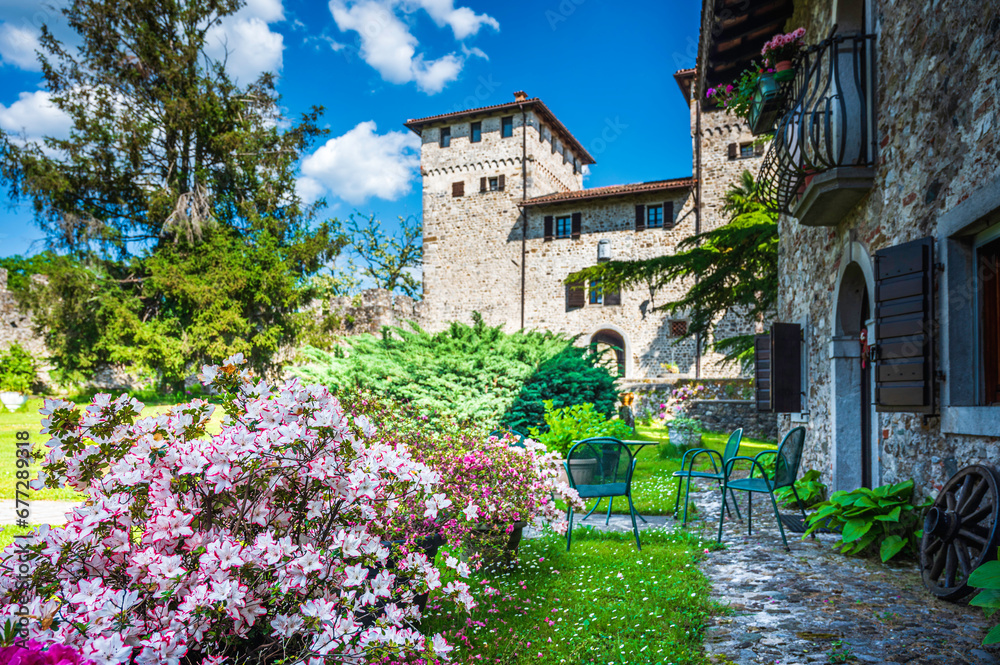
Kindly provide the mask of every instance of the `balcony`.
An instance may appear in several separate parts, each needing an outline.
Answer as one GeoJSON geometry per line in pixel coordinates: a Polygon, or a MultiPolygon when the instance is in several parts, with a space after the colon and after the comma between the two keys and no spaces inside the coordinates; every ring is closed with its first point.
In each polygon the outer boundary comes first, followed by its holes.
{"type": "Polygon", "coordinates": [[[774,137],[759,174],[763,201],[772,209],[797,218],[801,224],[809,226],[835,226],[872,187],[876,152],[874,97],[874,35],[835,35],[803,51],[795,63],[795,77],[783,84],[784,111],[775,125],[774,137]]]}

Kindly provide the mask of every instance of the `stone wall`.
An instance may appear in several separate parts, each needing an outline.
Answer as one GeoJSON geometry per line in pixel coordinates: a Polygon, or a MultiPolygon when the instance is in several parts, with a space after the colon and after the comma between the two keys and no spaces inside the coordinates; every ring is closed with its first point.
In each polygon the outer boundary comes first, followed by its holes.
{"type": "Polygon", "coordinates": [[[694,399],[685,402],[682,408],[685,415],[698,420],[706,430],[718,432],[731,432],[738,428],[742,428],[744,437],[776,442],[778,437],[778,424],[776,415],[757,411],[754,400],[706,400],[694,399]]]}
{"type": "MultiPolygon", "coordinates": [[[[870,279],[875,251],[929,235],[940,240],[939,248],[953,234],[975,234],[988,226],[988,219],[960,231],[942,228],[941,221],[961,204],[1000,179],[998,112],[1000,108],[1000,16],[997,7],[957,0],[906,2],[875,1],[869,29],[877,34],[877,140],[879,151],[872,191],[835,227],[810,229],[783,215],[780,222],[780,320],[806,323],[807,416],[781,417],[781,432],[803,421],[809,429],[804,468],[816,467],[836,490],[858,485],[850,468],[860,463],[849,446],[854,433],[842,430],[846,409],[857,409],[850,386],[840,385],[834,369],[857,342],[856,333],[840,319],[836,299],[844,271],[852,263],[870,279]]],[[[944,432],[939,414],[874,413],[874,484],[914,479],[920,495],[934,494],[955,470],[971,463],[1000,464],[1000,419],[990,407],[978,407],[989,425],[982,435],[960,435],[944,432]]],[[[808,43],[823,40],[836,20],[837,3],[832,0],[796,2],[795,24],[806,28],[808,43]]],[[[945,389],[974,383],[974,376],[943,364],[948,350],[938,345],[940,410],[949,410],[945,389]]],[[[975,333],[970,330],[964,344],[971,344],[975,333]]]]}
{"type": "Polygon", "coordinates": [[[324,315],[333,327],[328,331],[332,334],[349,334],[378,333],[383,326],[406,327],[408,322],[415,322],[419,325],[423,323],[423,301],[416,301],[407,296],[394,293],[384,289],[367,289],[354,296],[344,296],[333,298],[324,303],[314,302],[310,308],[317,312],[317,316],[324,315]]]}

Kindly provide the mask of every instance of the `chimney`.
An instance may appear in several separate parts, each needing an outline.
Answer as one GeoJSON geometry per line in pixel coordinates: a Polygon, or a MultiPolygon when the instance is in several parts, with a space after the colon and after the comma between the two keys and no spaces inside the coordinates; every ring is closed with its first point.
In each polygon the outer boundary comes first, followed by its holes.
{"type": "Polygon", "coordinates": [[[518,91],[513,94],[516,102],[522,102],[527,100],[527,94],[523,91],[518,91]]]}

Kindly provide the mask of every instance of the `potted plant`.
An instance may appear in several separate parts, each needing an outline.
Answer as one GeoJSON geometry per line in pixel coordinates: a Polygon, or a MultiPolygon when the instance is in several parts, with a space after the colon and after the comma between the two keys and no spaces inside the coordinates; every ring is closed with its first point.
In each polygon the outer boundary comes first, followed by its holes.
{"type": "Polygon", "coordinates": [[[12,412],[21,407],[27,400],[27,394],[37,379],[37,372],[35,362],[30,353],[18,344],[14,342],[10,347],[7,352],[0,357],[0,401],[12,412]]]}
{"type": "Polygon", "coordinates": [[[773,68],[775,81],[781,82],[794,78],[793,60],[800,52],[804,46],[803,38],[805,34],[804,28],[799,28],[789,33],[776,35],[764,45],[761,53],[765,61],[765,66],[773,68]]]}
{"type": "Polygon", "coordinates": [[[679,450],[695,445],[698,441],[703,428],[698,420],[684,416],[678,415],[667,423],[670,444],[676,446],[679,450]]]}

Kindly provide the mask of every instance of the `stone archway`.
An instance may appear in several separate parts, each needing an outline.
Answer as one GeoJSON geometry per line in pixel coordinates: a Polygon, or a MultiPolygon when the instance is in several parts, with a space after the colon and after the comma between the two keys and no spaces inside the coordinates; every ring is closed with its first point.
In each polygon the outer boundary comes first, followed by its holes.
{"type": "Polygon", "coordinates": [[[871,487],[879,484],[880,474],[878,454],[877,419],[872,402],[873,377],[870,361],[862,362],[861,331],[870,336],[873,314],[874,274],[871,260],[867,252],[859,243],[853,242],[846,246],[843,254],[834,297],[831,348],[831,412],[833,427],[832,465],[834,490],[851,490],[863,486],[871,487]]]}
{"type": "Polygon", "coordinates": [[[613,354],[619,377],[630,377],[632,373],[631,350],[628,337],[623,330],[613,325],[603,325],[589,333],[589,346],[598,353],[607,356],[613,354]]]}

